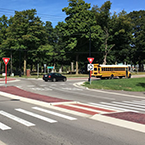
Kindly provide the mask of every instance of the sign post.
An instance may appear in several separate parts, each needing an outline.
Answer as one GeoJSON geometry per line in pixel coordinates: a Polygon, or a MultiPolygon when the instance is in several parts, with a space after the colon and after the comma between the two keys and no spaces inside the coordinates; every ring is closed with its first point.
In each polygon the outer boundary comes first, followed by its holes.
{"type": "Polygon", "coordinates": [[[7,65],[10,59],[11,58],[2,58],[5,64],[5,86],[7,86],[7,65]]]}
{"type": "Polygon", "coordinates": [[[89,80],[88,80],[90,83],[91,85],[91,75],[93,68],[94,68],[92,63],[94,59],[95,58],[89,58],[91,57],[87,58],[90,64],[88,64],[89,77],[89,80]]]}

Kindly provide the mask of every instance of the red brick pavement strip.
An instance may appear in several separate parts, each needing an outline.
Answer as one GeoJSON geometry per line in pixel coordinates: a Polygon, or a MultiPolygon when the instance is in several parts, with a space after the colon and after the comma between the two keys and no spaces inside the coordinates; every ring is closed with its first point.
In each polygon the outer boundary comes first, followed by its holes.
{"type": "Polygon", "coordinates": [[[123,112],[119,113],[115,113],[107,114],[103,114],[103,115],[116,118],[125,120],[137,123],[144,124],[145,124],[145,114],[133,112],[123,112]]]}
{"type": "MultiPolygon", "coordinates": [[[[7,81],[17,80],[15,78],[7,78],[7,81]]],[[[0,81],[5,81],[5,79],[3,78],[1,78],[0,81]]]]}
{"type": "Polygon", "coordinates": [[[56,105],[54,106],[62,108],[75,111],[87,114],[92,115],[99,114],[96,112],[87,110],[73,107],[69,106],[61,105],[56,105]]]}
{"type": "Polygon", "coordinates": [[[96,110],[100,111],[109,112],[116,112],[116,111],[105,109],[91,106],[79,104],[72,104],[74,105],[82,107],[86,107],[87,108],[96,110]]]}
{"type": "Polygon", "coordinates": [[[16,87],[12,86],[7,86],[9,87],[0,87],[0,91],[15,95],[22,97],[28,98],[41,101],[50,103],[59,102],[68,102],[72,100],[66,100],[52,97],[38,94],[26,91],[16,87]]]}

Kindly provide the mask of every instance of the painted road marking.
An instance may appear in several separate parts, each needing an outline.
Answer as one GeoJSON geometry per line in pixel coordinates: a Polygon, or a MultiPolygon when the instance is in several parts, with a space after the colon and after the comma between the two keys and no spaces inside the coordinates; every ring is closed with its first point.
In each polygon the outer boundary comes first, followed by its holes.
{"type": "Polygon", "coordinates": [[[69,90],[76,91],[74,90],[78,91],[82,91],[84,89],[77,88],[73,88],[63,87],[65,88],[61,88],[65,90],[69,90]]]}
{"type": "Polygon", "coordinates": [[[128,101],[124,101],[122,102],[133,104],[137,104],[145,106],[145,102],[141,101],[131,101],[133,102],[128,101]]]}
{"type": "Polygon", "coordinates": [[[4,111],[0,111],[0,114],[9,118],[17,122],[29,127],[31,126],[35,126],[36,125],[32,123],[18,117],[8,113],[4,111]]]}
{"type": "Polygon", "coordinates": [[[36,110],[37,110],[50,114],[63,118],[70,120],[77,120],[77,118],[72,117],[62,114],[48,110],[42,108],[36,107],[31,107],[36,110]]]}
{"type": "Polygon", "coordinates": [[[52,89],[48,88],[44,87],[46,88],[32,88],[30,89],[34,90],[38,91],[36,90],[41,91],[47,91],[45,90],[49,91],[47,90],[52,91],[52,89]]]}
{"type": "Polygon", "coordinates": [[[3,130],[8,130],[12,128],[0,122],[0,129],[3,130]]]}
{"type": "Polygon", "coordinates": [[[39,119],[50,123],[54,123],[58,121],[42,116],[37,114],[29,111],[27,111],[23,109],[17,108],[19,109],[15,109],[15,110],[20,112],[34,117],[39,119]]]}
{"type": "Polygon", "coordinates": [[[103,104],[105,104],[115,106],[126,108],[132,109],[133,111],[137,110],[141,111],[145,111],[145,109],[137,108],[132,107],[128,106],[121,105],[117,104],[108,103],[104,102],[100,102],[103,104]]]}
{"type": "Polygon", "coordinates": [[[35,87],[35,85],[27,85],[27,87],[35,87]]]}
{"type": "Polygon", "coordinates": [[[132,111],[137,112],[139,111],[129,110],[131,109],[126,109],[118,107],[110,106],[111,105],[106,105],[95,103],[90,102],[89,104],[96,106],[110,109],[110,108],[115,110],[116,111],[132,111]]]}
{"type": "Polygon", "coordinates": [[[136,109],[139,109],[135,107],[144,108],[145,108],[145,106],[138,105],[126,103],[118,102],[114,102],[112,103],[118,104],[127,105],[128,106],[132,106],[136,109]]]}

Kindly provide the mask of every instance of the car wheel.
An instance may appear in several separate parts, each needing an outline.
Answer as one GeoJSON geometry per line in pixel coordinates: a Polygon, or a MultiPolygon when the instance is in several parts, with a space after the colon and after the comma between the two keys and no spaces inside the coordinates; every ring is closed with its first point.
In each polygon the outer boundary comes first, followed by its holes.
{"type": "Polygon", "coordinates": [[[56,78],[53,78],[52,81],[55,82],[56,82],[56,78]]]}
{"type": "Polygon", "coordinates": [[[63,78],[64,83],[66,80],[66,78],[63,78]]]}

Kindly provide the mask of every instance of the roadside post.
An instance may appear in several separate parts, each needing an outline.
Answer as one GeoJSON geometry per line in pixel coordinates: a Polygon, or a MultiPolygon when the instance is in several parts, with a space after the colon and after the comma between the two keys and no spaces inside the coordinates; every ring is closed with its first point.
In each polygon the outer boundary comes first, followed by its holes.
{"type": "Polygon", "coordinates": [[[44,72],[46,75],[46,64],[44,64],[44,72]]]}
{"type": "Polygon", "coordinates": [[[37,77],[39,77],[39,64],[37,64],[37,77]]]}
{"type": "Polygon", "coordinates": [[[7,65],[10,59],[11,58],[2,58],[5,64],[5,87],[7,87],[7,65]]]}
{"type": "Polygon", "coordinates": [[[94,59],[95,58],[87,58],[90,64],[88,64],[87,69],[89,72],[89,79],[88,80],[90,83],[91,85],[91,72],[93,71],[94,67],[94,65],[92,63],[94,59]]]}

